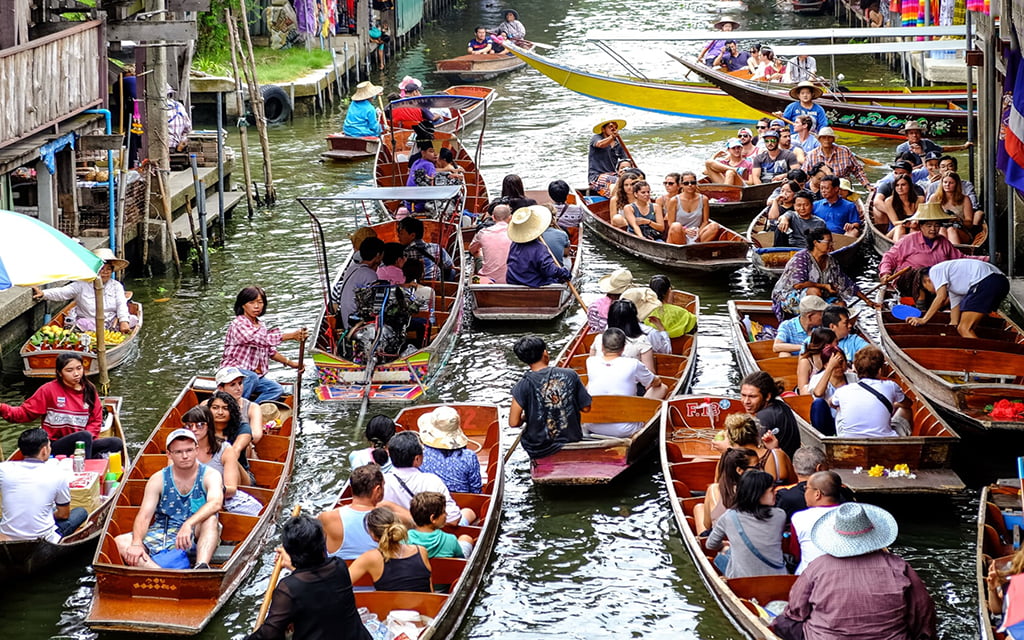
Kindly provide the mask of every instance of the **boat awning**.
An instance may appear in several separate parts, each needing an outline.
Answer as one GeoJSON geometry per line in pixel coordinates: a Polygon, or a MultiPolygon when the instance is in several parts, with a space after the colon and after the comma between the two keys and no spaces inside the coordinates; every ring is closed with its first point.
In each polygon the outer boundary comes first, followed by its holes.
{"type": "Polygon", "coordinates": [[[843,55],[870,54],[882,51],[888,53],[938,51],[959,51],[967,49],[967,41],[962,39],[951,40],[913,41],[854,43],[856,44],[790,45],[773,46],[772,50],[777,55],[789,57],[800,55],[843,55]]]}
{"type": "Polygon", "coordinates": [[[388,106],[389,109],[396,107],[435,108],[460,109],[467,109],[472,107],[485,100],[483,97],[441,94],[435,95],[415,96],[392,101],[388,106]]]}
{"type": "MultiPolygon", "coordinates": [[[[855,28],[832,28],[788,30],[715,31],[703,30],[657,31],[596,30],[588,32],[586,41],[677,41],[681,40],[704,41],[711,39],[757,40],[776,39],[791,41],[801,41],[815,39],[831,39],[848,40],[854,38],[911,38],[933,36],[966,36],[966,25],[952,26],[855,28]]],[[[874,43],[875,52],[879,43],[874,43]]],[[[777,53],[778,47],[772,47],[777,53]]]]}
{"type": "Polygon", "coordinates": [[[389,201],[398,200],[421,201],[432,201],[447,200],[460,195],[463,189],[462,185],[448,185],[449,186],[401,187],[368,187],[356,189],[337,196],[299,198],[303,200],[363,201],[368,200],[389,201]]]}

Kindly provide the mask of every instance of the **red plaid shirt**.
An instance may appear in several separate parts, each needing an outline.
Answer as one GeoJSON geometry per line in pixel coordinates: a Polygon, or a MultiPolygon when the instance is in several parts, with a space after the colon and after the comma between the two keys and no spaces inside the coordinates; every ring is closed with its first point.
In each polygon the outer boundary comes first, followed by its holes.
{"type": "Polygon", "coordinates": [[[267,372],[269,359],[277,353],[275,347],[282,342],[282,333],[280,329],[268,329],[262,321],[252,322],[243,314],[235,317],[230,324],[225,338],[223,356],[219,367],[233,366],[263,374],[267,372]]]}
{"type": "Polygon", "coordinates": [[[832,144],[832,154],[826,156],[822,147],[815,148],[807,154],[802,168],[807,172],[818,162],[824,162],[831,170],[832,175],[839,177],[854,177],[865,186],[869,188],[870,184],[862,167],[847,146],[832,144]]]}

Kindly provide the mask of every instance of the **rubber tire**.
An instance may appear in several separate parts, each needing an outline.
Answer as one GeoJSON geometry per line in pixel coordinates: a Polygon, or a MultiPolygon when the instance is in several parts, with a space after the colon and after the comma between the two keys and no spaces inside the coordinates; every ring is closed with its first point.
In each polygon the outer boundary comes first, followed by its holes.
{"type": "Polygon", "coordinates": [[[285,122],[289,120],[292,114],[292,107],[289,96],[280,86],[274,85],[262,85],[260,89],[264,104],[264,112],[267,122],[271,124],[276,124],[285,122]]]}

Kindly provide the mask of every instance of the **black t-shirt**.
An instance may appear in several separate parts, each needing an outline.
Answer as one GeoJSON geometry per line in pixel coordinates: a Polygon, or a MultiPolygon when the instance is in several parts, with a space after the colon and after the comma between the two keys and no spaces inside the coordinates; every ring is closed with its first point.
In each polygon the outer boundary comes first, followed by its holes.
{"type": "Polygon", "coordinates": [[[779,448],[786,452],[791,459],[800,445],[800,432],[793,411],[781,400],[776,397],[755,415],[762,427],[761,436],[767,431],[778,428],[779,430],[776,437],[779,442],[779,448]]]}
{"type": "Polygon", "coordinates": [[[582,440],[580,410],[591,405],[591,397],[576,372],[565,368],[549,367],[539,371],[528,371],[512,389],[512,396],[522,408],[525,421],[521,441],[524,448],[532,459],[541,458],[558,452],[565,444],[582,440]]]}
{"type": "MultiPolygon", "coordinates": [[[[787,519],[790,519],[794,513],[807,509],[805,496],[805,492],[807,481],[802,481],[791,487],[784,489],[779,489],[776,493],[776,506],[786,511],[787,519]]],[[[840,489],[840,503],[850,502],[854,500],[852,491],[844,485],[840,489]]]]}
{"type": "Polygon", "coordinates": [[[605,148],[595,146],[597,142],[601,141],[605,137],[601,134],[595,134],[591,139],[589,148],[588,161],[588,181],[594,183],[601,174],[615,172],[617,163],[626,157],[624,153],[621,145],[615,144],[605,148]]]}

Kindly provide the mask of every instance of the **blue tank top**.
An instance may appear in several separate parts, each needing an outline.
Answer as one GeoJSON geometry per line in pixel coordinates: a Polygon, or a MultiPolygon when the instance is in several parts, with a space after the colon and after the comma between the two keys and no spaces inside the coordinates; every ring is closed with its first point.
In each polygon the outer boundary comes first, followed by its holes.
{"type": "Polygon", "coordinates": [[[154,522],[160,521],[163,526],[178,528],[190,517],[196,513],[208,501],[203,481],[204,474],[207,468],[205,464],[200,463],[194,484],[187,494],[181,494],[175,485],[172,475],[172,466],[163,468],[163,487],[155,515],[154,522]]]}
{"type": "Polygon", "coordinates": [[[372,538],[366,530],[365,519],[370,511],[357,511],[346,505],[339,509],[338,513],[344,529],[344,537],[342,546],[336,551],[329,555],[347,560],[356,559],[363,553],[369,550],[377,548],[378,544],[372,538]]]}

